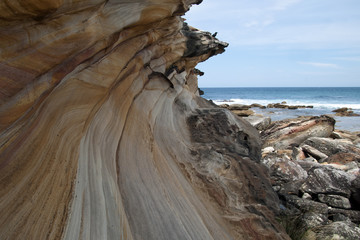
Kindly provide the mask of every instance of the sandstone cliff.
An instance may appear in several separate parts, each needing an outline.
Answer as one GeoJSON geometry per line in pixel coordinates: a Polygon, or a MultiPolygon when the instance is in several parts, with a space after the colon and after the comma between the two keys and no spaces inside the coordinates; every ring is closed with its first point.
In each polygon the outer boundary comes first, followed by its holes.
{"type": "Polygon", "coordinates": [[[5,0],[0,2],[0,233],[0,239],[288,239],[274,219],[274,212],[278,207],[277,197],[272,190],[264,169],[258,164],[260,152],[259,135],[250,125],[238,119],[227,110],[215,108],[197,95],[197,75],[196,64],[224,51],[227,44],[216,39],[211,34],[187,26],[180,16],[200,0],[140,0],[136,1],[114,0],[58,0],[38,1],[5,0]]]}

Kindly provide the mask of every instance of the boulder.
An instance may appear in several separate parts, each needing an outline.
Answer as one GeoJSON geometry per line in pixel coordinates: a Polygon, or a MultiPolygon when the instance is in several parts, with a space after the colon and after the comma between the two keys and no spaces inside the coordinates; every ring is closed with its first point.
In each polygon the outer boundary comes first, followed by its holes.
{"type": "Polygon", "coordinates": [[[351,207],[351,205],[349,199],[338,195],[331,195],[319,194],[318,197],[319,201],[323,203],[325,203],[330,206],[333,207],[345,209],[350,209],[351,207]]]}
{"type": "Polygon", "coordinates": [[[265,130],[271,123],[271,118],[269,117],[264,117],[258,116],[252,115],[254,116],[250,116],[243,118],[247,121],[258,130],[261,131],[265,130]]]}
{"type": "Polygon", "coordinates": [[[290,148],[294,146],[298,146],[304,141],[310,137],[326,137],[330,136],[334,129],[335,120],[333,118],[326,116],[322,116],[318,117],[302,117],[294,119],[288,119],[274,122],[265,130],[261,133],[261,137],[264,143],[264,147],[272,146],[276,149],[283,149],[290,148]]]}
{"type": "Polygon", "coordinates": [[[360,228],[355,225],[355,224],[347,222],[333,222],[333,223],[315,228],[310,230],[316,235],[313,239],[326,240],[335,240],[339,239],[346,240],[358,240],[360,235],[360,228]]]}
{"type": "Polygon", "coordinates": [[[250,106],[241,104],[232,104],[230,105],[229,105],[228,109],[232,111],[235,110],[247,110],[251,107],[250,106]]]}
{"type": "Polygon", "coordinates": [[[350,185],[351,187],[351,176],[340,170],[329,167],[314,167],[307,172],[309,176],[303,184],[300,189],[302,192],[306,192],[312,194],[334,194],[343,196],[349,198],[351,194],[350,185]]]}
{"type": "Polygon", "coordinates": [[[279,183],[283,183],[299,181],[305,180],[308,176],[307,172],[295,161],[292,160],[285,156],[278,156],[275,154],[268,154],[262,161],[262,163],[268,167],[270,171],[271,179],[279,183]]]}
{"type": "Polygon", "coordinates": [[[272,106],[275,108],[282,108],[282,109],[290,107],[288,105],[279,103],[276,103],[272,106]]]}
{"type": "Polygon", "coordinates": [[[232,110],[233,113],[240,117],[247,117],[254,114],[254,111],[253,111],[249,109],[250,110],[232,110]]]}
{"type": "Polygon", "coordinates": [[[350,109],[345,107],[343,108],[341,108],[333,110],[332,112],[338,113],[345,112],[346,112],[350,109]]]}
{"type": "Polygon", "coordinates": [[[256,107],[261,109],[265,109],[266,107],[260,104],[254,103],[249,106],[253,107],[251,108],[256,107]]]}

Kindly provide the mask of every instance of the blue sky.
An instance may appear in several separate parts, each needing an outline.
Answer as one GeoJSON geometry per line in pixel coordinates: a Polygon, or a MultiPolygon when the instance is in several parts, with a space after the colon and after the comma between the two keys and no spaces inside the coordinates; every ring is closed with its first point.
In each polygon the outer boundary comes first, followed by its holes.
{"type": "Polygon", "coordinates": [[[205,75],[199,78],[199,87],[323,87],[360,87],[360,0],[222,0],[204,0],[202,4],[193,6],[185,16],[189,25],[214,33],[218,31],[217,38],[230,44],[225,53],[214,57],[198,65],[199,70],[205,71],[205,75]]]}

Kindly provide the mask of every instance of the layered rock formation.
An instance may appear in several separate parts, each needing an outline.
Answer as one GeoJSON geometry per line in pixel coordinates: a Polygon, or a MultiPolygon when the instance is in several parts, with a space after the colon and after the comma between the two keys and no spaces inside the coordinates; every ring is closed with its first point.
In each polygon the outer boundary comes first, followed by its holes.
{"type": "Polygon", "coordinates": [[[15,0],[0,2],[0,239],[289,239],[274,219],[274,213],[278,208],[278,200],[259,162],[260,152],[260,140],[256,131],[247,123],[238,119],[227,110],[217,109],[197,96],[197,75],[200,71],[194,69],[197,63],[223,51],[227,44],[216,39],[211,34],[186,26],[180,16],[199,0],[148,0],[130,1],[94,0],[84,1],[56,0],[42,1],[30,0],[26,2],[15,0]]]}

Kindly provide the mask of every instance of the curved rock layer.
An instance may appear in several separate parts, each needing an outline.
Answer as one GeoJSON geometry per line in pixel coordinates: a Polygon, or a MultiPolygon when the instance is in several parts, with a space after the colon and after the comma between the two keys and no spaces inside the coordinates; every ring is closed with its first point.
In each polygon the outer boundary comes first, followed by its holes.
{"type": "Polygon", "coordinates": [[[215,39],[211,34],[186,26],[180,16],[199,0],[155,0],[123,1],[102,0],[74,1],[69,0],[27,1],[12,0],[0,2],[0,213],[0,239],[288,239],[274,219],[278,204],[266,174],[259,164],[260,140],[255,129],[226,110],[216,108],[198,96],[196,64],[224,51],[227,44],[215,39]]]}

